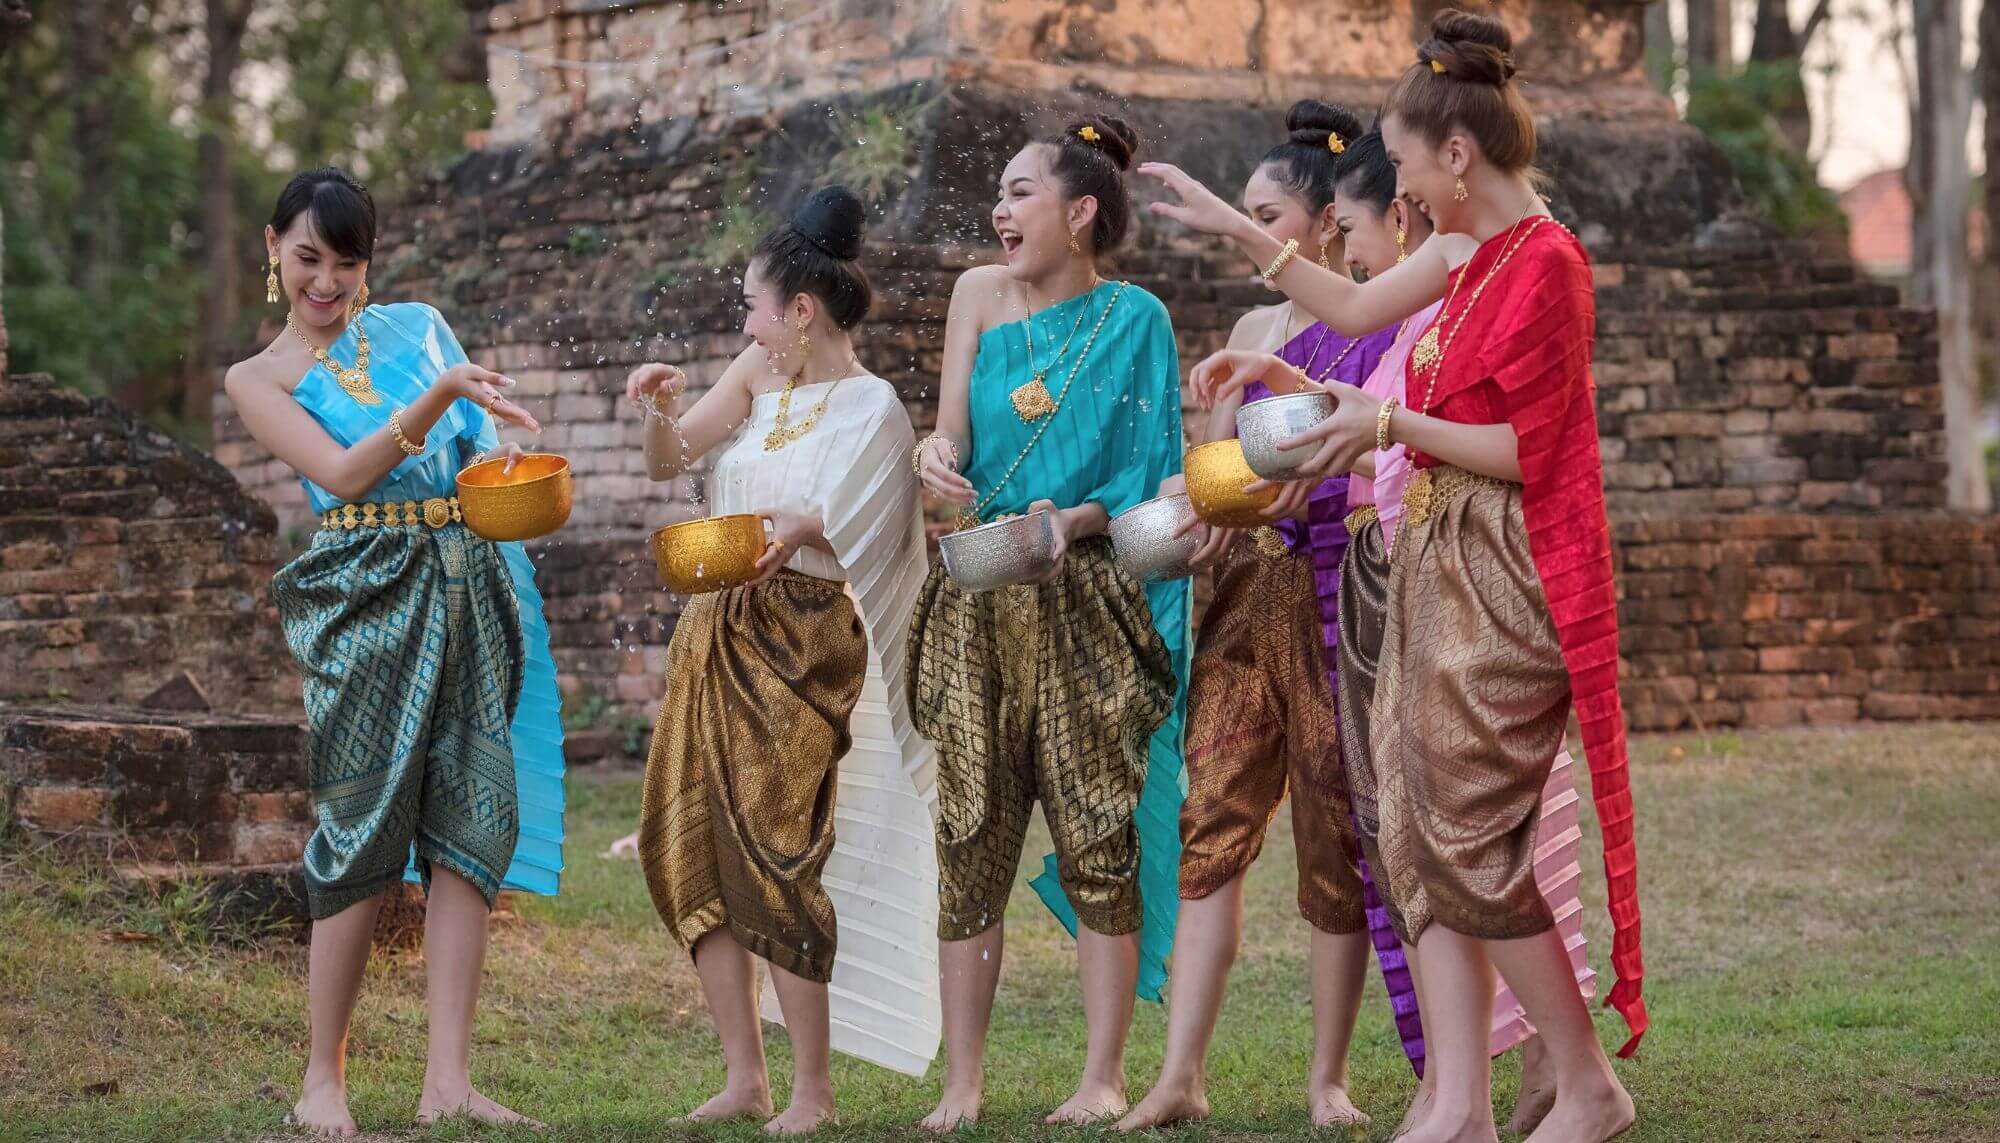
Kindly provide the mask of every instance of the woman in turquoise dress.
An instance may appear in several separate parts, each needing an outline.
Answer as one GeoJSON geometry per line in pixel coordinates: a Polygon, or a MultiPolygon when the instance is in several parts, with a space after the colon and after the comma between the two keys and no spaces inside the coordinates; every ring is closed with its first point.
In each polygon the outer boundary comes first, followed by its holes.
{"type": "Polygon", "coordinates": [[[1180,465],[1182,448],[1178,359],[1168,314],[1157,298],[1130,283],[1100,280],[1096,264],[1124,238],[1132,211],[1124,180],[1137,140],[1123,121],[1094,115],[1023,149],[1006,165],[992,219],[1007,262],[961,274],[949,310],[936,432],[918,446],[913,460],[930,492],[979,521],[1041,510],[1052,514],[1059,560],[1043,582],[984,593],[965,592],[935,563],[915,613],[909,671],[916,725],[939,749],[940,960],[947,1062],[942,1099],[924,1126],[945,1130],[977,1119],[983,1087],[984,1042],[1002,960],[1003,920],[1032,806],[1039,800],[1057,849],[1031,884],[1076,939],[1089,1046],[1079,1088],[1048,1120],[1075,1123],[1117,1118],[1126,1108],[1123,1059],[1135,995],[1158,1000],[1177,912],[1182,719],[1186,698],[1190,593],[1186,579],[1144,587],[1118,568],[1105,530],[1111,517],[1149,497],[1180,465]]]}
{"type": "MultiPolygon", "coordinates": [[[[347,1034],[383,893],[407,875],[427,890],[425,953],[429,998],[429,1051],[417,1123],[457,1114],[488,1122],[523,1122],[524,1118],[473,1089],[468,1054],[491,908],[502,888],[553,894],[562,865],[563,762],[554,669],[531,564],[518,544],[488,543],[460,524],[454,477],[460,468],[498,447],[495,419],[537,431],[535,418],[503,395],[511,380],[470,363],[438,311],[419,303],[368,306],[365,278],[377,228],[373,200],[349,175],[328,167],[299,174],[281,193],[267,231],[269,301],[288,303],[287,327],[263,352],[230,368],[224,385],[240,417],[260,444],[298,472],[322,525],[308,549],[275,575],[274,593],[287,641],[301,669],[310,734],[307,766],[317,821],[303,860],[312,925],[309,971],[310,1055],[293,1122],[322,1134],[353,1135],[344,1079],[347,1034]]],[[[510,468],[522,450],[512,443],[504,449],[510,468]]]]}

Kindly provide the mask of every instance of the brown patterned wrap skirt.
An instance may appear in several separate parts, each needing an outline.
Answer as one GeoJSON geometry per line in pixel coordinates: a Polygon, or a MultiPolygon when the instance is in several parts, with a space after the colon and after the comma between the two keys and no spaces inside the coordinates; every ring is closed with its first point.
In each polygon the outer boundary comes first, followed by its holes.
{"type": "Polygon", "coordinates": [[[678,943],[685,948],[725,924],[744,948],[799,977],[824,983],[832,976],[837,921],[820,879],[834,842],[835,765],[851,746],[849,719],[861,691],[868,660],[866,635],[842,584],[783,570],[765,584],[694,597],[681,614],[669,647],[666,685],[646,770],[639,845],[645,876],[656,907],[678,943]]]}
{"type": "Polygon", "coordinates": [[[1338,749],[1336,717],[1326,669],[1313,562],[1308,554],[1266,550],[1247,536],[1232,546],[1216,573],[1214,594],[1202,622],[1191,674],[1186,752],[1188,792],[1181,810],[1180,895],[1185,899],[1204,899],[1247,868],[1259,856],[1269,822],[1290,785],[1293,830],[1298,859],[1298,903],[1302,916],[1319,931],[1353,933],[1366,925],[1361,886],[1353,856],[1346,791],[1338,749]]]}
{"type": "Polygon", "coordinates": [[[915,611],[909,671],[916,728],[939,748],[937,841],[940,876],[940,939],[968,940],[1001,921],[1016,874],[1033,804],[1039,798],[1053,837],[1059,880],[1082,925],[1107,936],[1136,932],[1141,928],[1140,849],[1135,814],[1146,775],[1149,738],[1174,707],[1176,682],[1167,646],[1154,628],[1144,588],[1118,567],[1107,537],[1081,539],[1069,549],[1064,573],[1056,582],[975,593],[963,591],[935,560],[915,611]]]}
{"type": "Polygon", "coordinates": [[[1384,878],[1379,842],[1380,815],[1377,773],[1372,752],[1370,708],[1376,691],[1378,666],[1386,626],[1390,557],[1382,526],[1373,505],[1364,505],[1349,515],[1350,542],[1343,557],[1338,605],[1339,626],[1337,666],[1339,745],[1360,851],[1377,878],[1384,904],[1399,935],[1404,931],[1403,919],[1384,878]]]}
{"type": "Polygon", "coordinates": [[[1409,488],[1429,493],[1421,505],[1409,497],[1391,563],[1384,634],[1370,719],[1379,811],[1379,847],[1403,940],[1415,942],[1433,919],[1456,932],[1483,939],[1523,938],[1549,928],[1554,921],[1535,881],[1534,854],[1542,792],[1562,741],[1570,706],[1570,683],[1523,523],[1520,486],[1441,467],[1409,488]]]}

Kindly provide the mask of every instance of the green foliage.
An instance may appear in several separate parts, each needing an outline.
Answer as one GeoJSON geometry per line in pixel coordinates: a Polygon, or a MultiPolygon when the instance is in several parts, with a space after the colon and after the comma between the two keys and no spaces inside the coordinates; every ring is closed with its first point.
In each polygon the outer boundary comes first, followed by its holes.
{"type": "MultiPolygon", "coordinates": [[[[206,436],[206,425],[176,425],[160,411],[176,402],[185,367],[199,339],[196,308],[204,286],[203,208],[208,189],[197,178],[198,99],[208,53],[199,3],[171,0],[136,8],[89,0],[103,20],[75,18],[62,3],[40,0],[0,73],[0,209],[8,225],[3,265],[12,369],[53,373],[67,385],[120,395],[172,431],[206,436]],[[68,39],[87,27],[90,52],[68,39]]],[[[241,319],[230,335],[247,343],[263,310],[262,229],[278,187],[299,168],[332,163],[350,168],[368,183],[386,212],[439,163],[462,150],[465,133],[487,121],[491,100],[482,84],[455,81],[449,73],[469,30],[460,0],[291,0],[260,6],[245,38],[234,103],[231,191],[235,216],[241,319]]]]}
{"type": "Polygon", "coordinates": [[[913,95],[902,99],[875,99],[836,113],[833,131],[838,148],[825,165],[829,182],[843,184],[868,203],[879,203],[890,187],[907,180],[909,172],[907,152],[909,138],[935,100],[913,95]]]}
{"type": "Polygon", "coordinates": [[[1747,194],[1776,226],[1792,234],[1844,228],[1845,220],[1835,197],[1819,184],[1813,162],[1786,145],[1775,117],[1791,105],[1800,90],[1797,61],[1747,63],[1741,72],[1729,75],[1701,74],[1690,79],[1686,121],[1704,132],[1727,157],[1747,194]]]}
{"type": "Polygon", "coordinates": [[[707,268],[717,270],[743,264],[766,232],[776,225],[777,219],[754,201],[754,175],[748,155],[726,166],[720,195],[722,206],[712,229],[694,245],[692,252],[697,262],[707,268]]]}

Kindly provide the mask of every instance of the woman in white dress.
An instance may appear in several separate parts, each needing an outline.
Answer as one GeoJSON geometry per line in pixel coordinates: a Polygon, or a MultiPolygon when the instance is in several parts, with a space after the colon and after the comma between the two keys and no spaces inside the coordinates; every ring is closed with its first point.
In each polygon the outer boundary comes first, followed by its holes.
{"type": "Polygon", "coordinates": [[[675,939],[691,953],[728,1062],[726,1087],[690,1116],[704,1121],[773,1111],[760,1034],[753,959],[763,958],[793,1046],[792,1104],[766,1126],[773,1133],[807,1132],[834,1119],[828,1052],[833,1048],[920,1076],[938,1047],[934,753],[912,728],[902,682],[909,619],[926,572],[918,484],[908,465],[915,435],[894,387],[860,367],[849,338],[870,304],[869,282],[858,264],[865,213],[851,192],[832,186],[817,192],[759,244],[742,279],[749,346],[684,416],[677,408],[686,378],[672,365],[643,365],[628,378],[628,395],[647,412],[646,452],[651,479],[671,480],[720,445],[709,492],[714,513],[759,512],[771,520],[773,535],[751,584],[691,598],[670,642],[665,692],[649,758],[638,848],[655,904],[675,939]]]}

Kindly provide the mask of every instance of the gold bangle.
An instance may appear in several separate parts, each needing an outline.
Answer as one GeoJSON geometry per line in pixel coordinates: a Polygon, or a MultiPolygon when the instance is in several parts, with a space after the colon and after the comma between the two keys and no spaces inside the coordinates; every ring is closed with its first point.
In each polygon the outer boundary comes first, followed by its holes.
{"type": "Polygon", "coordinates": [[[958,455],[955,443],[948,437],[939,433],[932,433],[917,443],[913,450],[912,457],[912,472],[921,478],[921,460],[923,451],[927,445],[934,441],[941,441],[946,444],[951,454],[953,465],[956,466],[958,462],[958,455]]]}
{"type": "Polygon", "coordinates": [[[1389,439],[1390,418],[1399,404],[1398,399],[1392,396],[1386,399],[1380,407],[1376,420],[1375,449],[1379,452],[1388,450],[1391,446],[1389,439]]]}
{"type": "Polygon", "coordinates": [[[1261,272],[1260,277],[1263,282],[1268,284],[1283,270],[1296,255],[1300,245],[1298,239],[1291,239],[1286,242],[1284,246],[1268,267],[1261,272]]]}
{"type": "Polygon", "coordinates": [[[412,443],[406,435],[400,423],[400,415],[403,410],[399,409],[391,413],[388,423],[389,432],[393,440],[406,455],[419,456],[424,452],[423,442],[412,443]]]}

